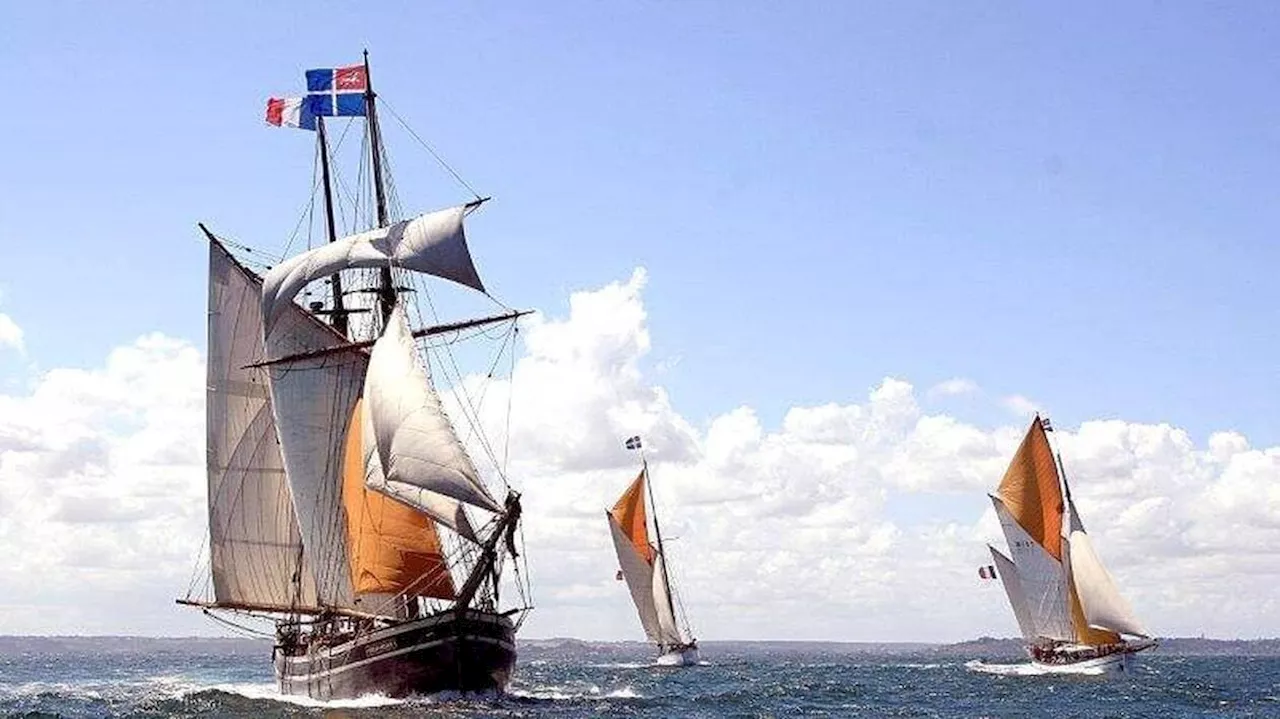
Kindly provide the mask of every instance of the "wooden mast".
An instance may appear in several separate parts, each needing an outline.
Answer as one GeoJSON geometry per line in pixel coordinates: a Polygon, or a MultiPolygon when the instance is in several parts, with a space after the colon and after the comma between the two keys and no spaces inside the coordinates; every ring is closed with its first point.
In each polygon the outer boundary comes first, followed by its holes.
{"type": "MultiPolygon", "coordinates": [[[[327,226],[328,240],[331,244],[337,240],[336,225],[332,194],[329,155],[324,117],[317,117],[317,131],[320,153],[327,226]]],[[[341,335],[348,335],[348,317],[344,305],[341,275],[338,271],[329,277],[333,296],[333,305],[331,309],[331,324],[341,335]]]]}
{"type": "MultiPolygon", "coordinates": [[[[368,53],[366,49],[363,54],[366,84],[365,98],[367,119],[369,125],[372,169],[376,206],[378,227],[387,227],[389,222],[383,174],[380,131],[376,109],[376,96],[372,83],[368,53]]],[[[383,323],[387,321],[396,302],[396,292],[389,266],[380,269],[380,282],[378,292],[383,323]]]]}

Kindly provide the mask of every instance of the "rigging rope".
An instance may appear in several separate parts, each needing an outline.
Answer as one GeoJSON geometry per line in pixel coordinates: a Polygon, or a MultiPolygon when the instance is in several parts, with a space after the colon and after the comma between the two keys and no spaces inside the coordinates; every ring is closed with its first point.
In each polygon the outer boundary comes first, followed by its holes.
{"type": "Polygon", "coordinates": [[[420,137],[383,98],[380,104],[385,107],[403,128],[429,152],[432,156],[460,185],[473,194],[476,199],[481,199],[481,195],[468,183],[437,153],[433,147],[420,137]]]}

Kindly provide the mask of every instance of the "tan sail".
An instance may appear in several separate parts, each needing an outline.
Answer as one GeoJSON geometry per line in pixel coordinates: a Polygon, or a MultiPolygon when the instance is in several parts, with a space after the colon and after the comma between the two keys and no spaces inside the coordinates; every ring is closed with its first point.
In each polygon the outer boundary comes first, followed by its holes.
{"type": "Polygon", "coordinates": [[[1072,622],[1076,632],[1077,643],[1098,646],[1117,643],[1121,641],[1121,637],[1116,633],[1091,627],[1085,615],[1074,580],[1068,574],[1069,590],[1069,600],[1072,622]]]}
{"type": "Polygon", "coordinates": [[[365,487],[362,402],[358,400],[348,429],[343,470],[343,501],[347,517],[349,557],[353,589],[358,594],[408,594],[449,600],[455,598],[455,587],[442,553],[440,538],[432,520],[409,506],[365,487]]]}
{"type": "Polygon", "coordinates": [[[624,535],[630,540],[636,551],[645,561],[652,565],[656,556],[648,536],[645,503],[645,474],[643,470],[628,488],[610,511],[611,515],[618,524],[624,535]]]}
{"type": "MultiPolygon", "coordinates": [[[[265,357],[259,309],[260,280],[240,264],[218,242],[211,239],[209,261],[207,396],[206,404],[208,501],[211,565],[214,595],[218,605],[315,608],[318,604],[312,567],[305,560],[270,405],[266,368],[253,366],[265,357]]],[[[302,314],[302,309],[295,306],[287,314],[302,314]]]]}
{"type": "Polygon", "coordinates": [[[1009,466],[996,494],[1018,524],[1055,559],[1062,560],[1062,519],[1064,507],[1057,469],[1053,454],[1040,419],[1037,414],[1009,466]]]}

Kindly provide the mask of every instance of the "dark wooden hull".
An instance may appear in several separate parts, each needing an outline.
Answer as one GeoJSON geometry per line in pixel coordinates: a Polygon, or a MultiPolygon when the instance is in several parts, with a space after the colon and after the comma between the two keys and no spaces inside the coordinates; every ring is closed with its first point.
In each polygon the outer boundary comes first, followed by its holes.
{"type": "Polygon", "coordinates": [[[382,628],[330,647],[315,647],[294,657],[278,652],[274,662],[281,693],[308,696],[320,700],[352,698],[369,694],[397,697],[431,694],[444,691],[475,692],[505,690],[516,658],[514,625],[508,617],[490,612],[468,611],[460,617],[451,611],[382,628]]]}

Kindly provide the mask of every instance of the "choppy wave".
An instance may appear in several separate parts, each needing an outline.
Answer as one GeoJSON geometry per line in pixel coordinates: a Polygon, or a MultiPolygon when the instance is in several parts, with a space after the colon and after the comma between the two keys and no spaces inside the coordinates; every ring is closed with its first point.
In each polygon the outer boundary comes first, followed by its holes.
{"type": "Polygon", "coordinates": [[[595,685],[583,686],[561,686],[552,685],[540,687],[514,688],[507,690],[510,695],[518,697],[549,700],[606,699],[644,699],[632,686],[624,686],[620,688],[606,691],[595,685]]]}
{"type": "Polygon", "coordinates": [[[1009,716],[1051,719],[1063,705],[1082,715],[1192,719],[1210,715],[1233,719],[1276,715],[1280,658],[1174,657],[1151,652],[1137,659],[1137,672],[1119,679],[1050,677],[1039,680],[1008,680],[1006,676],[1042,676],[1044,669],[1010,655],[1006,663],[967,662],[925,654],[844,654],[822,649],[752,647],[718,650],[715,661],[688,672],[652,667],[647,646],[603,648],[567,645],[523,648],[508,694],[470,695],[446,694],[400,700],[377,696],[326,702],[279,694],[262,655],[219,654],[213,650],[95,654],[0,655],[0,716],[56,716],[74,719],[201,717],[247,719],[325,716],[334,719],[395,719],[413,717],[561,719],[763,716],[929,716],[938,719],[1009,716]]]}

